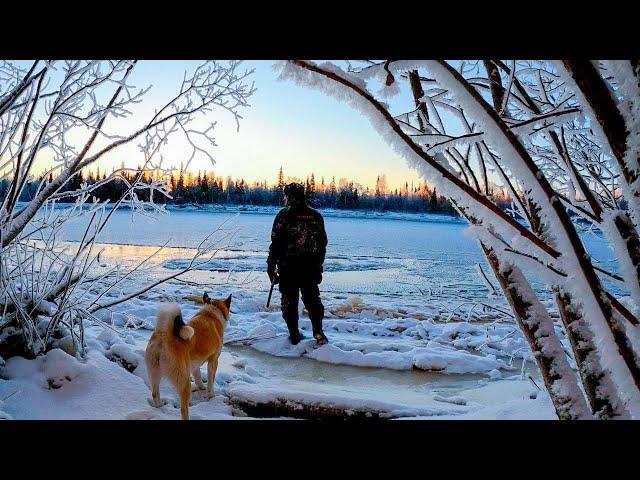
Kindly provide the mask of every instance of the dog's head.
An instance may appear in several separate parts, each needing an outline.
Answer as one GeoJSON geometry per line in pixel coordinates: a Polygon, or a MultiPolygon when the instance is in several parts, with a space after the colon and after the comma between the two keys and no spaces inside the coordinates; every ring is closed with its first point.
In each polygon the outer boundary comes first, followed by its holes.
{"type": "Polygon", "coordinates": [[[204,305],[208,304],[213,305],[219,309],[223,313],[225,320],[228,320],[230,315],[230,308],[232,296],[230,293],[226,299],[216,299],[212,298],[205,292],[202,299],[204,305]]]}

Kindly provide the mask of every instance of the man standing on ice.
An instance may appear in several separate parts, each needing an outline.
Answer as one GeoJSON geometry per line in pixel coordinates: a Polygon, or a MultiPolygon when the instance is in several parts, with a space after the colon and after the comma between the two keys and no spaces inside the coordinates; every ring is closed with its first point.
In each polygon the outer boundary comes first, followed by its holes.
{"type": "Polygon", "coordinates": [[[267,265],[267,272],[272,283],[278,283],[281,294],[281,308],[283,317],[288,327],[291,344],[298,344],[303,337],[298,327],[298,311],[299,293],[308,312],[313,331],[313,336],[319,345],[325,345],[328,341],[322,329],[322,322],[324,314],[324,307],[320,298],[319,285],[322,280],[323,265],[326,253],[327,239],[323,218],[319,212],[307,205],[304,186],[298,183],[290,183],[284,187],[285,207],[277,214],[273,225],[267,265]]]}

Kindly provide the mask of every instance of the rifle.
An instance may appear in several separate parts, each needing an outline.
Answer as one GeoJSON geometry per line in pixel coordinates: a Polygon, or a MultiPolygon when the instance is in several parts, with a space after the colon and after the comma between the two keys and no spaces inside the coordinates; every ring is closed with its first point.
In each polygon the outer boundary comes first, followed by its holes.
{"type": "Polygon", "coordinates": [[[269,307],[273,291],[274,286],[276,283],[277,278],[277,274],[278,273],[274,274],[271,284],[266,305],[266,309],[270,308],[269,307]]]}

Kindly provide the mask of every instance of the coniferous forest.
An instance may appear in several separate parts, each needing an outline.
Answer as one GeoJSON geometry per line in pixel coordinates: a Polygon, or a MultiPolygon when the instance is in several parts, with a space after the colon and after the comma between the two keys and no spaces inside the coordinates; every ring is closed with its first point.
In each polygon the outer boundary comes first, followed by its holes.
{"type": "MultiPolygon", "coordinates": [[[[304,184],[309,204],[316,208],[388,211],[457,215],[456,210],[448,199],[438,193],[436,188],[422,182],[418,185],[407,182],[400,188],[388,188],[385,175],[378,175],[375,187],[365,187],[351,180],[342,178],[337,181],[334,176],[328,181],[323,177],[318,181],[313,173],[304,180],[294,177],[285,177],[281,167],[273,184],[266,181],[251,182],[241,179],[218,176],[211,172],[190,172],[181,168],[168,176],[167,187],[171,197],[155,194],[154,203],[179,205],[196,204],[279,206],[284,205],[283,188],[288,182],[296,181],[304,184]]],[[[131,182],[141,173],[141,181],[148,184],[160,178],[160,173],[155,178],[151,172],[123,172],[120,178],[94,189],[91,194],[100,201],[114,201],[122,196],[127,187],[127,182],[131,182]]],[[[70,180],[63,191],[77,191],[83,184],[92,185],[107,178],[108,173],[99,169],[95,171],[81,172],[70,180]]],[[[28,202],[36,194],[40,179],[28,182],[19,201],[28,202]]],[[[494,189],[493,198],[505,210],[511,203],[511,198],[501,189],[494,189]]],[[[150,201],[148,190],[138,190],[137,195],[141,201],[150,201]]],[[[9,184],[6,179],[0,182],[0,199],[5,195],[9,184]]],[[[73,202],[71,197],[60,201],[73,202]]]]}

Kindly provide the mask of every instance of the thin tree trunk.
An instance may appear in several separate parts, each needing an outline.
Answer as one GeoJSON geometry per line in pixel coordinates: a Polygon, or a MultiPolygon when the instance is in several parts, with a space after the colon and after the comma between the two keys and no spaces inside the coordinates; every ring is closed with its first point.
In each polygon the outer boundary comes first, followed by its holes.
{"type": "Polygon", "coordinates": [[[555,298],[564,327],[574,355],[574,359],[578,368],[584,390],[594,416],[600,419],[605,419],[620,415],[620,411],[614,408],[609,398],[599,392],[613,389],[611,379],[599,368],[600,362],[594,361],[597,354],[592,335],[581,315],[572,309],[570,295],[560,292],[559,288],[555,287],[555,298]]]}
{"type": "MultiPolygon", "coordinates": [[[[609,399],[597,394],[602,388],[602,382],[611,383],[607,376],[599,367],[599,362],[587,362],[597,354],[592,335],[585,327],[583,318],[571,308],[571,295],[559,286],[554,286],[555,298],[573,354],[592,413],[598,418],[609,418],[613,416],[614,410],[609,399]]],[[[485,61],[485,66],[490,79],[497,74],[497,79],[493,79],[491,83],[494,105],[497,112],[501,107],[504,93],[496,64],[491,61],[485,61]]],[[[545,226],[542,222],[540,216],[540,207],[527,195],[526,200],[529,208],[531,228],[540,238],[544,239],[545,226]]],[[[537,114],[543,113],[514,76],[514,84],[533,112],[537,114]]],[[[560,155],[564,158],[570,168],[570,160],[565,157],[564,149],[557,134],[551,130],[551,139],[560,155]]],[[[594,198],[590,204],[595,214],[600,217],[602,210],[598,201],[594,198]]],[[[583,180],[578,186],[592,196],[590,191],[583,180]]],[[[510,74],[510,69],[504,66],[506,72],[510,74]]],[[[583,179],[578,173],[578,178],[583,179]]]]}
{"type": "MultiPolygon", "coordinates": [[[[481,247],[494,274],[513,312],[519,327],[528,343],[536,362],[559,419],[566,420],[592,418],[589,408],[578,386],[577,379],[569,364],[562,346],[553,329],[553,321],[535,295],[530,285],[518,268],[514,266],[501,270],[498,258],[493,250],[481,242],[481,247]]],[[[409,78],[417,108],[424,108],[424,104],[419,100],[424,95],[419,80],[418,71],[413,71],[409,78]]],[[[501,106],[503,91],[498,71],[495,67],[493,71],[497,76],[492,83],[492,90],[494,102],[501,106]]],[[[474,220],[465,215],[472,224],[474,220]]]]}
{"type": "Polygon", "coordinates": [[[631,402],[634,415],[640,415],[640,368],[636,362],[634,351],[624,329],[613,312],[605,290],[591,263],[590,258],[568,214],[557,197],[555,191],[545,176],[540,174],[540,170],[522,144],[495,111],[469,83],[462,76],[444,60],[429,61],[429,68],[436,78],[441,75],[441,81],[451,82],[459,88],[457,96],[464,106],[479,108],[475,121],[486,122],[486,126],[495,135],[500,135],[502,142],[502,154],[511,158],[515,166],[522,169],[523,182],[531,184],[531,188],[537,187],[541,198],[547,203],[545,212],[558,228],[558,234],[562,236],[567,243],[568,250],[563,253],[563,263],[569,268],[576,269],[574,273],[575,287],[580,286],[585,299],[593,304],[594,310],[589,312],[590,318],[588,324],[596,331],[602,331],[603,338],[598,339],[605,349],[616,349],[626,368],[618,370],[617,377],[620,386],[626,382],[625,376],[630,375],[636,390],[623,392],[631,402]],[[608,341],[614,342],[607,346],[608,341]],[[606,337],[610,331],[611,337],[606,337]]]}
{"type": "MultiPolygon", "coordinates": [[[[618,323],[618,317],[614,319],[607,293],[603,288],[577,233],[567,213],[556,196],[555,192],[545,177],[540,178],[539,170],[521,143],[485,101],[461,76],[444,61],[433,61],[428,68],[434,73],[434,69],[443,75],[443,81],[454,81],[463,89],[459,92],[463,95],[464,103],[472,107],[480,107],[479,116],[495,134],[501,137],[505,156],[516,162],[515,167],[520,167],[526,180],[539,189],[542,201],[546,203],[550,219],[557,222],[568,248],[563,254],[569,258],[576,285],[584,289],[585,301],[591,301],[594,308],[593,314],[594,320],[588,323],[603,337],[598,339],[612,356],[610,368],[621,385],[626,386],[631,379],[637,386],[640,381],[640,374],[622,327],[618,323]],[[624,363],[619,363],[616,357],[616,349],[624,363]]],[[[327,70],[312,63],[293,59],[292,63],[302,68],[330,79],[348,88],[351,92],[369,103],[372,108],[371,113],[378,113],[390,129],[388,133],[393,132],[411,152],[425,161],[450,186],[455,186],[465,193],[472,206],[482,205],[498,219],[513,227],[523,236],[555,258],[561,258],[561,254],[528,229],[513,225],[511,218],[505,218],[504,212],[478,192],[452,174],[414,142],[402,129],[384,106],[367,91],[336,72],[327,70]]],[[[633,409],[633,415],[637,415],[640,410],[638,391],[630,384],[630,389],[623,392],[629,408],[633,409]]]]}
{"type": "MultiPolygon", "coordinates": [[[[605,81],[591,61],[587,60],[563,60],[564,65],[589,105],[609,144],[626,182],[631,186],[638,177],[638,173],[625,162],[628,132],[623,115],[619,110],[616,103],[605,81]]],[[[640,191],[636,188],[632,194],[636,196],[640,195],[640,191]]]]}
{"type": "MultiPolygon", "coordinates": [[[[622,272],[627,274],[625,280],[629,285],[634,301],[640,302],[640,238],[629,215],[625,212],[617,212],[613,219],[614,231],[606,232],[609,236],[617,230],[633,268],[634,272],[622,272]]],[[[614,102],[605,100],[601,104],[598,100],[590,107],[598,109],[594,113],[598,119],[602,119],[601,127],[607,136],[607,140],[615,142],[620,155],[622,146],[626,147],[626,129],[620,130],[620,120],[624,121],[614,102]],[[610,123],[605,120],[616,118],[610,123]]],[[[571,161],[556,132],[549,130],[549,136],[556,149],[565,162],[573,179],[577,182],[578,189],[587,201],[597,222],[603,223],[603,210],[601,205],[571,161]]],[[[582,79],[576,83],[589,102],[589,94],[600,100],[605,94],[610,97],[607,87],[601,79],[598,86],[600,76],[589,61],[573,61],[564,61],[568,71],[573,72],[572,68],[576,68],[579,72],[589,71],[588,80],[582,79]]],[[[532,111],[537,114],[543,113],[516,78],[513,83],[532,111]]],[[[509,68],[499,61],[494,64],[499,66],[507,73],[511,72],[509,68]]],[[[625,177],[627,181],[633,178],[633,172],[629,171],[625,177]]],[[[624,163],[624,158],[616,156],[620,165],[624,163]]],[[[619,240],[613,238],[614,243],[619,240]]]]}
{"type": "Polygon", "coordinates": [[[556,335],[553,326],[553,321],[518,267],[511,265],[502,268],[498,259],[494,252],[485,245],[481,244],[483,250],[497,280],[510,305],[518,324],[530,347],[547,389],[553,402],[558,418],[562,420],[585,419],[593,418],[583,395],[578,385],[576,376],[570,366],[560,341],[556,335]]]}
{"type": "Polygon", "coordinates": [[[424,91],[421,84],[419,75],[417,70],[413,70],[408,73],[409,82],[412,92],[415,104],[418,110],[423,116],[418,115],[418,121],[420,130],[424,133],[426,131],[422,116],[427,120],[429,119],[428,111],[426,107],[425,103],[420,100],[424,95],[424,91]]]}
{"type": "Polygon", "coordinates": [[[490,89],[492,96],[494,107],[498,113],[502,113],[501,108],[504,98],[505,90],[503,86],[498,68],[491,60],[483,60],[484,65],[487,72],[488,78],[490,81],[490,89]]]}
{"type": "MultiPolygon", "coordinates": [[[[626,190],[629,197],[629,206],[632,210],[640,203],[640,189],[638,185],[639,172],[629,164],[626,157],[628,148],[629,131],[617,102],[605,81],[591,61],[587,60],[564,60],[564,66],[587,103],[603,133],[618,164],[624,180],[627,186],[626,190]]],[[[620,238],[614,241],[626,255],[630,268],[621,270],[635,303],[640,303],[640,236],[628,212],[616,212],[612,220],[613,226],[619,233],[620,238]]],[[[640,211],[635,211],[636,215],[640,215],[640,211]]]]}

